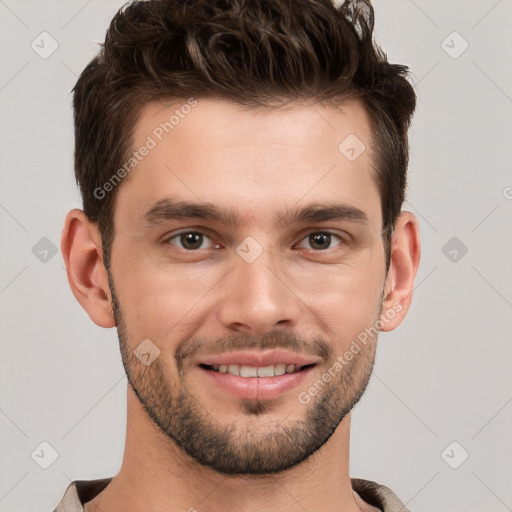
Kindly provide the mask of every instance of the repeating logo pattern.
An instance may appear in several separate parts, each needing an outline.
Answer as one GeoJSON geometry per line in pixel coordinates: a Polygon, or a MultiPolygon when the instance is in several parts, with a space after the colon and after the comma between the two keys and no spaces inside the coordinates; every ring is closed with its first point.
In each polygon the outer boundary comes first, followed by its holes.
{"type": "MultiPolygon", "coordinates": [[[[380,343],[380,356],[367,395],[354,412],[352,460],[361,478],[371,475],[385,485],[389,483],[408,506],[417,512],[459,510],[470,512],[512,510],[511,461],[512,392],[510,388],[510,317],[512,306],[510,275],[512,187],[510,145],[512,102],[512,78],[510,73],[512,1],[468,1],[454,9],[444,2],[406,1],[377,5],[377,29],[382,28],[381,46],[389,49],[389,59],[411,65],[419,103],[412,130],[409,194],[405,207],[418,217],[422,231],[423,253],[413,306],[403,327],[391,335],[395,344],[380,343]]],[[[0,28],[5,43],[1,49],[0,102],[5,109],[0,121],[0,133],[4,146],[2,166],[5,171],[0,198],[0,224],[4,233],[0,274],[3,352],[0,375],[0,428],[4,445],[0,484],[0,509],[15,512],[39,509],[52,510],[67,484],[85,474],[100,473],[108,466],[98,462],[125,428],[109,407],[124,399],[127,378],[115,364],[118,354],[112,332],[100,333],[72,301],[59,248],[63,218],[73,198],[80,205],[72,180],[72,129],[69,91],[94,53],[105,29],[104,24],[125,1],[64,1],[57,11],[52,3],[0,0],[0,28]],[[104,428],[109,422],[118,425],[115,433],[104,428]]],[[[371,146],[355,129],[353,134],[340,134],[337,152],[355,165],[371,146]]],[[[257,261],[266,249],[250,235],[235,250],[248,265],[257,261]]],[[[133,353],[148,368],[161,355],[156,340],[143,339],[133,353]]],[[[189,510],[208,510],[207,501],[197,502],[189,510]]]]}

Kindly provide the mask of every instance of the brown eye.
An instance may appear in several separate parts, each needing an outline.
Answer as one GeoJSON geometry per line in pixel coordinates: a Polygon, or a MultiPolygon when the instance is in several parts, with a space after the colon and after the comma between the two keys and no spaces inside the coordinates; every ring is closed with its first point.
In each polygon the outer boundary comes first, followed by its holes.
{"type": "Polygon", "coordinates": [[[337,238],[339,246],[341,240],[339,236],[329,232],[314,232],[305,237],[301,243],[306,241],[310,248],[316,251],[326,250],[332,248],[332,243],[337,238]]]}
{"type": "Polygon", "coordinates": [[[198,249],[201,247],[203,240],[203,235],[198,233],[188,233],[180,235],[180,241],[182,245],[185,249],[192,250],[198,249]]]}
{"type": "Polygon", "coordinates": [[[203,245],[205,241],[210,240],[207,236],[199,232],[181,232],[183,233],[176,234],[168,238],[165,242],[173,245],[177,245],[178,247],[187,251],[194,251],[200,249],[204,249],[209,248],[204,246],[203,245]],[[176,240],[177,242],[172,242],[172,240],[176,240]]]}
{"type": "Polygon", "coordinates": [[[321,233],[317,234],[310,235],[309,240],[311,245],[313,249],[323,250],[329,248],[331,241],[331,235],[328,233],[321,233]]]}

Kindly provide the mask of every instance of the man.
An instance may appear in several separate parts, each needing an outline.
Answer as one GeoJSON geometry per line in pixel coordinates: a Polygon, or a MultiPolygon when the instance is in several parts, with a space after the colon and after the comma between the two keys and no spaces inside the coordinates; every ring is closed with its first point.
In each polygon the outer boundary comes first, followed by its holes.
{"type": "Polygon", "coordinates": [[[328,0],[246,0],[202,1],[154,0],[129,4],[113,18],[101,54],[86,67],[74,88],[76,177],[82,193],[84,210],[73,209],[66,218],[61,247],[73,293],[93,321],[103,328],[117,327],[123,363],[128,377],[128,413],[125,454],[119,473],[111,479],[71,482],[56,510],[93,512],[194,511],[404,511],[408,510],[387,486],[349,476],[350,413],[365,391],[374,363],[378,331],[392,331],[407,315],[420,256],[418,224],[412,213],[402,212],[408,157],[407,131],[416,101],[405,67],[390,64],[372,42],[373,10],[367,2],[349,3],[337,8],[328,0]]]}

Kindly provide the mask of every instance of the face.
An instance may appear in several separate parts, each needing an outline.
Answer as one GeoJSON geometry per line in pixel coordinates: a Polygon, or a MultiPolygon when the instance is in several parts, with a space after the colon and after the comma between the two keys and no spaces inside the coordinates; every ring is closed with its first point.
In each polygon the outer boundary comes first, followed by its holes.
{"type": "Polygon", "coordinates": [[[199,99],[193,108],[183,108],[185,102],[169,105],[150,103],[143,110],[135,129],[134,148],[149,147],[119,188],[114,215],[115,232],[109,277],[123,361],[130,384],[148,415],[170,439],[199,462],[229,475],[274,473],[293,467],[321,448],[363,394],[371,374],[375,353],[375,324],[379,320],[386,275],[382,228],[381,202],[375,176],[368,118],[359,103],[344,103],[341,108],[292,104],[284,109],[250,111],[225,100],[199,99]],[[357,158],[340,143],[349,135],[357,137],[366,148],[357,158]],[[365,331],[371,333],[349,361],[345,355],[365,331]],[[176,109],[182,114],[166,126],[176,109]]]}

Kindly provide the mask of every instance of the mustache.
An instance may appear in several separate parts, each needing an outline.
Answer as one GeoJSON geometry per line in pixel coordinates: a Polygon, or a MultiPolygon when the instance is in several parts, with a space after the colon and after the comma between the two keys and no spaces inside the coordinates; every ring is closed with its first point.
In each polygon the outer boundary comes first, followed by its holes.
{"type": "Polygon", "coordinates": [[[334,357],[334,349],[320,337],[309,339],[297,335],[289,331],[270,331],[261,336],[255,336],[245,333],[238,333],[225,337],[213,340],[195,339],[187,339],[180,343],[176,351],[175,356],[178,369],[181,371],[185,361],[198,355],[206,356],[241,350],[259,350],[280,349],[307,355],[317,356],[327,361],[334,357]]]}

